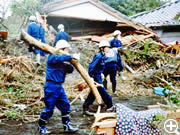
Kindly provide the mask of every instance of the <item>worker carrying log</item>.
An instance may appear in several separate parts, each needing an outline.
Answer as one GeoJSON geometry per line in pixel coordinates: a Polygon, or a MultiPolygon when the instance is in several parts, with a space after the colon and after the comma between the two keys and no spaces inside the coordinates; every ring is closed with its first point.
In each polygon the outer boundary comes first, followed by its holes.
{"type": "MultiPolygon", "coordinates": [[[[62,84],[64,83],[66,74],[68,73],[72,73],[73,71],[73,66],[66,62],[70,62],[73,58],[79,60],[80,58],[78,54],[69,55],[65,54],[59,55],[50,54],[48,57],[47,61],[46,76],[46,81],[44,87],[45,96],[44,98],[45,108],[42,112],[40,116],[39,122],[38,124],[40,133],[43,134],[49,133],[49,132],[46,128],[46,122],[52,117],[54,110],[55,106],[61,111],[62,121],[64,129],[65,132],[72,133],[78,131],[78,128],[75,128],[71,126],[69,116],[70,111],[71,113],[70,105],[69,101],[67,97],[64,89],[62,84]]],[[[63,51],[68,53],[69,49],[70,46],[68,42],[64,40],[59,40],[56,45],[55,48],[63,51]]]]}
{"type": "MultiPolygon", "coordinates": [[[[122,47],[122,42],[120,41],[121,37],[121,32],[119,30],[115,30],[113,34],[114,38],[110,41],[110,44],[112,48],[117,48],[122,47]]],[[[118,55],[119,53],[117,66],[119,73],[121,81],[122,80],[126,80],[126,77],[123,76],[123,65],[122,60],[120,56],[120,52],[119,51],[118,55]]]]}
{"type": "Polygon", "coordinates": [[[57,28],[58,28],[59,32],[57,34],[55,39],[54,46],[55,46],[58,41],[61,40],[67,40],[65,41],[69,42],[69,38],[68,34],[64,31],[65,29],[63,24],[59,24],[57,28]]]}
{"type": "MultiPolygon", "coordinates": [[[[99,45],[99,47],[100,51],[95,55],[93,59],[89,65],[88,74],[89,72],[90,77],[92,77],[96,83],[102,84],[102,79],[101,74],[103,73],[105,66],[105,57],[106,59],[105,52],[106,54],[109,50],[110,49],[110,45],[108,41],[101,41],[99,45]]],[[[107,110],[110,111],[113,106],[112,99],[108,92],[107,91],[104,87],[98,87],[98,90],[104,102],[107,106],[107,110]]],[[[92,91],[91,91],[88,96],[83,105],[83,110],[84,114],[91,115],[93,115],[93,113],[89,112],[89,106],[94,103],[95,97],[92,91]]]]}

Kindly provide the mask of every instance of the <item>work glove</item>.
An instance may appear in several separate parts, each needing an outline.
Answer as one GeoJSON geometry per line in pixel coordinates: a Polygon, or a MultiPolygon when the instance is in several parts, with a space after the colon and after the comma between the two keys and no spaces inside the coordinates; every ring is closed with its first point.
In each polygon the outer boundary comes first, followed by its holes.
{"type": "Polygon", "coordinates": [[[80,53],[76,54],[72,54],[72,57],[77,60],[80,60],[80,53]]]}
{"type": "Polygon", "coordinates": [[[103,73],[101,73],[102,82],[103,80],[104,82],[105,77],[103,73]]]}

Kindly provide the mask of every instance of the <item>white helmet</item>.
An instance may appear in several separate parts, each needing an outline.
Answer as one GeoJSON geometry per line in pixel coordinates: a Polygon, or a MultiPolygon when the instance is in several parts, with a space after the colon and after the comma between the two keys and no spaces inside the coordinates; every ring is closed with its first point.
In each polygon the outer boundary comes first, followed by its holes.
{"type": "Polygon", "coordinates": [[[118,30],[115,30],[113,34],[114,36],[119,35],[122,33],[118,30]]]}
{"type": "Polygon", "coordinates": [[[35,22],[36,21],[36,17],[35,16],[31,16],[30,15],[29,20],[35,22]]]}
{"type": "Polygon", "coordinates": [[[43,24],[43,21],[39,19],[38,20],[37,22],[41,24],[43,24]]]}
{"type": "Polygon", "coordinates": [[[99,44],[99,48],[104,47],[110,47],[110,45],[108,41],[104,40],[102,40],[99,44]]]}
{"type": "Polygon", "coordinates": [[[63,24],[59,24],[57,28],[58,28],[59,31],[64,31],[64,25],[63,24]]]}
{"type": "Polygon", "coordinates": [[[56,44],[55,48],[59,49],[68,48],[70,47],[70,44],[65,40],[59,40],[56,44]]]}

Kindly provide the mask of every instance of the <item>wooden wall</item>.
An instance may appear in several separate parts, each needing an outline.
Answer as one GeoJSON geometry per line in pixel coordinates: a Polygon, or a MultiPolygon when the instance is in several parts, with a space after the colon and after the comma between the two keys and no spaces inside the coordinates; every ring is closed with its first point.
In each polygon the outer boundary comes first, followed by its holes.
{"type": "Polygon", "coordinates": [[[167,43],[175,41],[179,41],[180,43],[180,24],[178,27],[178,25],[176,26],[165,26],[161,27],[151,28],[153,29],[160,35],[160,39],[163,43],[167,43]]]}

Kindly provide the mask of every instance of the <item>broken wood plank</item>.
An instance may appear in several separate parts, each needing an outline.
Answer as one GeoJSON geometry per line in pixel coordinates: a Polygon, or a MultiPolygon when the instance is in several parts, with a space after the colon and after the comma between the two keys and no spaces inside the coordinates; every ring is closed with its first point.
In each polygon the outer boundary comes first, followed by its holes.
{"type": "Polygon", "coordinates": [[[131,67],[126,64],[125,63],[125,67],[132,73],[135,74],[136,73],[131,67]]]}
{"type": "Polygon", "coordinates": [[[86,36],[84,36],[72,37],[71,38],[72,41],[77,40],[89,40],[93,37],[90,35],[86,36]]]}
{"type": "Polygon", "coordinates": [[[107,128],[98,128],[96,134],[100,134],[103,135],[101,134],[106,135],[114,135],[115,133],[115,128],[109,127],[107,128]]]}
{"type": "Polygon", "coordinates": [[[93,115],[95,116],[95,123],[103,119],[112,118],[116,118],[116,116],[117,118],[116,113],[101,113],[93,115]]]}
{"type": "Polygon", "coordinates": [[[106,120],[101,121],[103,122],[98,122],[94,123],[92,127],[94,128],[95,127],[103,128],[112,127],[116,127],[117,120],[115,119],[117,118],[113,119],[109,120],[110,119],[106,120]]]}
{"type": "Polygon", "coordinates": [[[153,34],[148,34],[150,35],[142,36],[142,37],[138,39],[136,37],[136,40],[126,45],[127,46],[129,46],[135,43],[142,41],[146,39],[154,36],[153,34]]]}
{"type": "MultiPolygon", "coordinates": [[[[35,46],[40,49],[51,54],[57,54],[55,55],[65,54],[69,55],[69,54],[61,50],[55,48],[47,44],[45,44],[37,40],[31,36],[27,34],[23,29],[21,32],[21,39],[26,41],[27,42],[31,43],[29,44],[35,46]]],[[[89,86],[91,89],[99,105],[103,104],[102,103],[102,100],[100,95],[98,91],[96,86],[95,86],[94,82],[91,78],[88,73],[84,68],[77,60],[73,59],[69,62],[71,62],[83,78],[89,86]]]]}
{"type": "Polygon", "coordinates": [[[92,36],[91,40],[95,42],[99,42],[103,40],[107,40],[108,42],[108,39],[104,37],[98,36],[92,36]]]}

